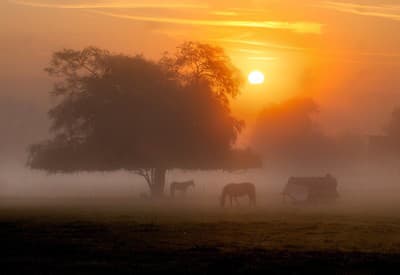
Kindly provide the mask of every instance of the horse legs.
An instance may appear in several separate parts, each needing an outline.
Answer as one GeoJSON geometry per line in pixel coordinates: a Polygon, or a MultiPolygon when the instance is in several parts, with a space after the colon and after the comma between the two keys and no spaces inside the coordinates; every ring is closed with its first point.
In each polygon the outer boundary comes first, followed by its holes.
{"type": "Polygon", "coordinates": [[[235,196],[234,199],[237,205],[239,206],[239,202],[237,196],[235,196]]]}
{"type": "Polygon", "coordinates": [[[230,195],[230,205],[232,208],[232,195],[230,195]]]}

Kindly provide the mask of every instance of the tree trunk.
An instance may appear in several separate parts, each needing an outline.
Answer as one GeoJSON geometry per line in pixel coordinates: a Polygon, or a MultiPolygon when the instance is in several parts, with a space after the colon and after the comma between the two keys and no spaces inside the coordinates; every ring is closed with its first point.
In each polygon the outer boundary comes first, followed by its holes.
{"type": "Polygon", "coordinates": [[[160,198],[163,197],[164,193],[165,182],[166,176],[166,171],[168,171],[164,168],[156,168],[152,169],[152,174],[151,176],[152,180],[151,189],[152,197],[156,198],[160,198]]]}

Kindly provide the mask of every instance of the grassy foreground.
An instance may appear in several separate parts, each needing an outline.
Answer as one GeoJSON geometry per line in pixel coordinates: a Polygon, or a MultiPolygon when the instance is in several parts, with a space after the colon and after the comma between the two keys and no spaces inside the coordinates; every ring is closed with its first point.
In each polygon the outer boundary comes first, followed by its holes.
{"type": "Polygon", "coordinates": [[[245,207],[224,210],[191,203],[134,203],[122,200],[96,202],[84,200],[38,200],[29,202],[3,201],[0,205],[0,238],[1,246],[0,269],[2,274],[113,274],[122,273],[135,274],[168,272],[202,274],[227,272],[235,274],[266,273],[327,273],[331,274],[342,273],[372,274],[395,273],[400,261],[400,213],[383,214],[364,210],[350,211],[340,207],[318,208],[259,207],[253,210],[245,207]]]}

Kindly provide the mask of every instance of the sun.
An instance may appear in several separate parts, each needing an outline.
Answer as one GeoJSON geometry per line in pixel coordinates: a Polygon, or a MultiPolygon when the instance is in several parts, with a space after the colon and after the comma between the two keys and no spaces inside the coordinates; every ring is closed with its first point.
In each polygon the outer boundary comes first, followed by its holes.
{"type": "Polygon", "coordinates": [[[248,75],[248,80],[250,84],[255,85],[259,85],[263,83],[264,83],[264,74],[261,72],[256,70],[251,72],[248,75]]]}

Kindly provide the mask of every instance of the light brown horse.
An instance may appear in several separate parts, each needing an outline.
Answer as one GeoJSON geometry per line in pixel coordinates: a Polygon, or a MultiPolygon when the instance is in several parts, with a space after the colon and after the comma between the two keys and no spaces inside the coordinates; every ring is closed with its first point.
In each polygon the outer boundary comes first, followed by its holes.
{"type": "Polygon", "coordinates": [[[229,197],[230,201],[230,205],[232,208],[232,199],[233,201],[233,198],[238,205],[238,201],[237,198],[239,197],[248,196],[249,198],[249,202],[250,206],[255,206],[256,202],[256,194],[255,185],[252,183],[246,182],[242,182],[244,183],[230,183],[224,186],[221,196],[220,201],[222,207],[224,207],[226,198],[229,197]]]}

